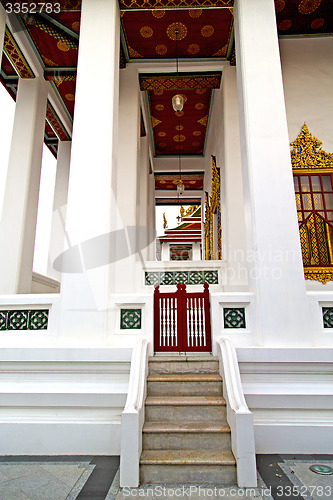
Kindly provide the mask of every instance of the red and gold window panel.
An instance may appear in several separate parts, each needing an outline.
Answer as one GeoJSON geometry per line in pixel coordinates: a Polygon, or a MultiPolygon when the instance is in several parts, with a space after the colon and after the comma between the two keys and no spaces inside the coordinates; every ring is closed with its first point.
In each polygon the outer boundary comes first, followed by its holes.
{"type": "Polygon", "coordinates": [[[319,214],[327,221],[333,224],[333,183],[332,174],[300,174],[294,175],[294,181],[298,220],[301,225],[309,216],[311,213],[315,212],[319,214]]]}

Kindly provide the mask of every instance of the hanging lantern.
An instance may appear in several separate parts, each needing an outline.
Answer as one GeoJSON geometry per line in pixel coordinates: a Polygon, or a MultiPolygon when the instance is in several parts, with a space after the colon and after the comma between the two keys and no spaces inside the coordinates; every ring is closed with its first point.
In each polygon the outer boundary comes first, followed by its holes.
{"type": "Polygon", "coordinates": [[[177,191],[179,195],[183,194],[185,187],[181,179],[179,181],[178,179],[177,186],[177,191]]]}
{"type": "Polygon", "coordinates": [[[172,104],[174,111],[181,111],[183,110],[184,100],[182,95],[178,94],[177,94],[173,96],[172,100],[172,104]]]}

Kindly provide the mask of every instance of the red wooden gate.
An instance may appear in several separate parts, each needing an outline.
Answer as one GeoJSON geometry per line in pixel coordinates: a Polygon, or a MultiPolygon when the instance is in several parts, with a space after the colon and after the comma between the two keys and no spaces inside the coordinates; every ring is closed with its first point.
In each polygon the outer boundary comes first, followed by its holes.
{"type": "Polygon", "coordinates": [[[211,352],[211,332],[210,315],[209,292],[209,285],[205,283],[203,292],[186,292],[186,284],[177,284],[177,292],[171,292],[161,293],[158,285],[155,286],[154,299],[154,351],[157,352],[171,351],[176,352],[211,352]]]}

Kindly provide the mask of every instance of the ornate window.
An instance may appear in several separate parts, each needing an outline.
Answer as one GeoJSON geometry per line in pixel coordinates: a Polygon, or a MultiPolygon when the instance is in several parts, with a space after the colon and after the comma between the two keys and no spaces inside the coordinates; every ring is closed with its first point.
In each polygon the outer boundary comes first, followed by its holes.
{"type": "Polygon", "coordinates": [[[320,281],[324,283],[333,279],[333,154],[326,153],[321,147],[322,142],[310,134],[304,122],[301,133],[292,144],[293,148],[291,155],[293,170],[296,201],[305,276],[305,278],[320,281]]]}

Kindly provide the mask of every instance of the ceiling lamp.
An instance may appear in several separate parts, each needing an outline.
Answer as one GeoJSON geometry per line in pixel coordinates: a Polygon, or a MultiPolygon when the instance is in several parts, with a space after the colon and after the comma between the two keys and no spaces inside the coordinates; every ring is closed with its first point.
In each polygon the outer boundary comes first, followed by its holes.
{"type": "Polygon", "coordinates": [[[179,195],[183,194],[185,187],[183,183],[181,177],[177,182],[177,191],[179,195]]]}
{"type": "Polygon", "coordinates": [[[184,100],[182,95],[178,94],[177,94],[172,97],[172,104],[174,111],[181,111],[183,110],[184,100]]]}

